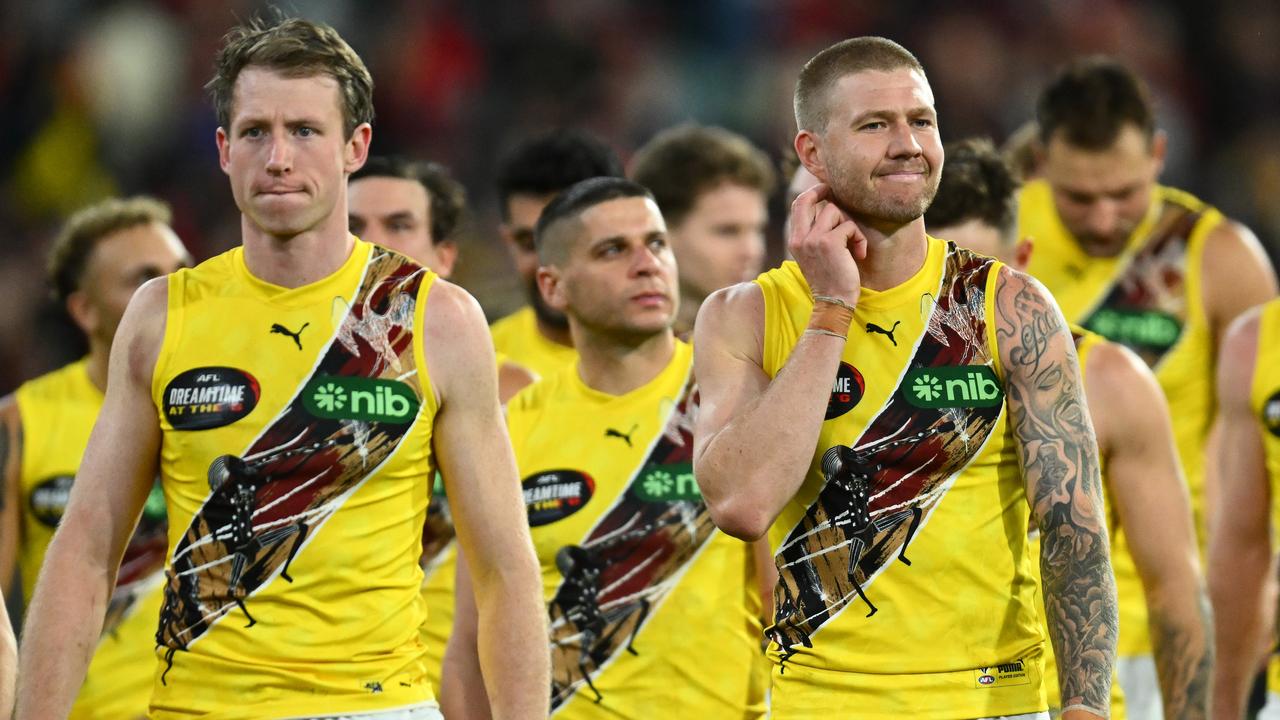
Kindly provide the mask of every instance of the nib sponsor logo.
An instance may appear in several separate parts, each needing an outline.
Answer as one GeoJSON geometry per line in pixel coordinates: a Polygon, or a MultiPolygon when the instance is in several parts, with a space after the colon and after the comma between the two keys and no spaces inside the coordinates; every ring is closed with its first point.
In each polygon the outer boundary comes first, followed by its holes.
{"type": "Polygon", "coordinates": [[[303,405],[312,416],[329,419],[355,420],[401,424],[412,421],[416,416],[420,403],[410,386],[398,381],[356,377],[322,376],[311,381],[303,391],[303,405]]]}
{"type": "Polygon", "coordinates": [[[908,372],[905,377],[902,392],[908,403],[917,407],[935,409],[941,408],[986,407],[998,405],[1004,401],[1002,388],[993,370],[987,365],[970,365],[966,366],[946,366],[917,368],[908,372]]]}
{"type": "Polygon", "coordinates": [[[1133,348],[1146,348],[1156,350],[1167,350],[1176,343],[1182,333],[1182,324],[1173,316],[1158,311],[1111,308],[1100,308],[1085,324],[1088,329],[1099,334],[1108,339],[1133,348]]]}
{"type": "Polygon", "coordinates": [[[632,487],[632,492],[645,502],[701,501],[702,497],[694,476],[691,463],[678,463],[671,465],[660,465],[646,466],[638,476],[632,487]]]}

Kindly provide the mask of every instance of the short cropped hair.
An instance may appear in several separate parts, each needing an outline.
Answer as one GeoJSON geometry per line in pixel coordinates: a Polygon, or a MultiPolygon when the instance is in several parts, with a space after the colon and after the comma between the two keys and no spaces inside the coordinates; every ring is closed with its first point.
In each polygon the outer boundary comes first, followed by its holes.
{"type": "Polygon", "coordinates": [[[1102,150],[1110,147],[1127,124],[1135,125],[1148,140],[1154,135],[1155,125],[1153,104],[1145,83],[1131,70],[1116,60],[1105,56],[1093,56],[1077,60],[1063,67],[1038,97],[1036,112],[1041,141],[1047,147],[1051,138],[1060,132],[1067,144],[1088,150],[1102,150]]]}
{"type": "Polygon", "coordinates": [[[944,148],[946,161],[933,202],[924,215],[926,227],[945,227],[957,225],[976,219],[998,230],[1002,236],[1009,236],[1016,231],[1017,215],[1016,194],[1018,183],[1013,172],[990,140],[985,138],[970,138],[949,143],[944,148]]]}
{"type": "Polygon", "coordinates": [[[653,199],[652,193],[645,187],[633,181],[617,177],[595,177],[576,183],[553,198],[541,214],[535,229],[535,242],[540,262],[551,265],[564,259],[565,236],[561,226],[567,222],[576,220],[590,208],[611,200],[638,197],[653,199]]]}
{"type": "Polygon", "coordinates": [[[682,222],[702,194],[727,183],[752,189],[767,198],[772,192],[776,183],[776,176],[768,156],[741,136],[722,128],[685,124],[660,132],[638,151],[634,160],[632,176],[635,181],[651,190],[656,202],[668,223],[675,224],[682,222]]]}
{"type": "Polygon", "coordinates": [[[401,156],[371,156],[364,166],[351,175],[349,182],[371,177],[385,177],[415,181],[423,186],[427,194],[430,213],[430,239],[432,244],[450,241],[466,209],[466,191],[460,182],[453,178],[448,168],[441,164],[428,161],[414,161],[401,156]]]}
{"type": "Polygon", "coordinates": [[[864,71],[891,71],[906,68],[925,74],[923,67],[914,55],[896,42],[881,37],[865,36],[841,41],[821,51],[807,62],[800,73],[794,95],[794,110],[798,129],[813,132],[824,131],[829,119],[829,93],[836,83],[845,76],[864,71]]]}
{"type": "Polygon", "coordinates": [[[292,78],[328,75],[338,83],[346,137],[350,137],[356,127],[363,123],[372,123],[374,118],[372,77],[362,60],[331,26],[298,18],[282,18],[272,21],[256,18],[232,29],[224,38],[224,43],[216,58],[214,77],[206,84],[221,128],[230,128],[235,83],[241,71],[249,67],[265,68],[292,78]]]}
{"type": "Polygon", "coordinates": [[[500,211],[504,220],[508,218],[508,202],[513,195],[522,194],[543,196],[558,193],[581,181],[596,177],[624,177],[623,165],[615,152],[601,140],[582,131],[571,129],[559,129],[528,139],[515,147],[501,159],[498,166],[497,181],[500,211]]]}
{"type": "Polygon", "coordinates": [[[54,299],[61,303],[81,288],[89,261],[98,243],[109,235],[138,226],[154,223],[169,225],[173,219],[169,205],[151,197],[138,196],[126,199],[111,198],[80,209],[68,219],[54,241],[47,263],[47,276],[54,299]]]}

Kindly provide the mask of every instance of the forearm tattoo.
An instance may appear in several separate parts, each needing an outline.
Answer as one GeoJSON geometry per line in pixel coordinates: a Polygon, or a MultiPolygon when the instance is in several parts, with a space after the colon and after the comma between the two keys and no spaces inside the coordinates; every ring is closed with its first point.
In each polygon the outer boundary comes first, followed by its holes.
{"type": "Polygon", "coordinates": [[[1075,353],[1069,350],[1070,335],[1060,315],[1045,293],[1022,276],[1001,275],[997,291],[997,335],[1006,359],[1008,406],[1035,520],[1042,533],[1041,566],[1048,625],[1059,668],[1062,707],[1079,706],[1107,714],[1118,630],[1116,596],[1103,511],[1097,446],[1085,404],[1075,353]]]}
{"type": "Polygon", "coordinates": [[[1153,608],[1150,620],[1152,639],[1166,717],[1190,720],[1200,720],[1208,717],[1213,663],[1212,617],[1208,596],[1202,587],[1197,589],[1197,626],[1188,627],[1173,620],[1157,609],[1153,608]]]}

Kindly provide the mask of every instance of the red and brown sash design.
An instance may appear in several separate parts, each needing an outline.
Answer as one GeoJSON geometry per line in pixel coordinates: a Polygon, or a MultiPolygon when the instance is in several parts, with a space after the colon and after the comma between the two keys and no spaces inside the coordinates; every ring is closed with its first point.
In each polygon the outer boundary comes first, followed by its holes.
{"type": "Polygon", "coordinates": [[[389,458],[416,423],[318,417],[306,407],[305,390],[313,378],[361,378],[402,382],[421,401],[423,393],[414,358],[414,308],[425,270],[401,256],[375,247],[345,319],[339,324],[312,373],[300,382],[292,400],[240,456],[223,455],[209,466],[210,494],[172,554],[157,637],[171,667],[176,650],[184,650],[226,615],[239,608],[252,626],[256,621],[245,602],[279,575],[291,582],[288,565],[313,533],[337,512],[346,499],[389,458]]]}
{"type": "Polygon", "coordinates": [[[1177,342],[1187,321],[1190,307],[1186,284],[1189,237],[1205,213],[1166,200],[1160,209],[1160,214],[1144,244],[1119,272],[1094,308],[1085,314],[1084,326],[1108,339],[1125,345],[1141,356],[1150,367],[1155,367],[1177,342]]]}
{"type": "MultiPolygon", "coordinates": [[[[775,558],[780,577],[775,589],[775,624],[767,632],[779,647],[783,663],[801,646],[812,647],[812,635],[860,597],[874,616],[877,609],[867,594],[870,584],[895,558],[910,566],[907,551],[912,536],[950,488],[954,477],[978,455],[1003,410],[1003,403],[989,407],[924,409],[910,404],[900,386],[856,441],[847,446],[820,447],[827,482],[806,514],[781,545],[775,558]]],[[[941,366],[990,365],[992,359],[986,331],[985,286],[994,261],[949,245],[940,291],[907,370],[941,366]]]]}
{"type": "Polygon", "coordinates": [[[691,376],[656,442],[624,492],[579,545],[566,545],[557,554],[556,563],[564,577],[549,605],[552,664],[551,710],[565,704],[584,684],[594,692],[597,703],[602,699],[590,677],[625,652],[636,655],[659,650],[635,645],[634,640],[650,612],[668,595],[683,571],[709,539],[715,528],[708,511],[692,483],[692,429],[698,401],[696,387],[691,376]]]}

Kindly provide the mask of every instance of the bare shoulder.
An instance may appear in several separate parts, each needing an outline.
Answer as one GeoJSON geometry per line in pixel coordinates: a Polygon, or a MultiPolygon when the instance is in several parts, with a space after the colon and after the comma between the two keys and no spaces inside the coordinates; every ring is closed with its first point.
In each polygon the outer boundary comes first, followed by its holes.
{"type": "Polygon", "coordinates": [[[1251,389],[1251,381],[1255,366],[1263,306],[1259,305],[1245,311],[1230,324],[1225,332],[1219,352],[1218,363],[1218,375],[1219,395],[1225,395],[1238,392],[1247,397],[1251,389]]]}
{"type": "Polygon", "coordinates": [[[1141,427],[1151,426],[1154,422],[1168,417],[1167,404],[1162,390],[1154,374],[1142,359],[1129,349],[1117,343],[1101,340],[1089,352],[1084,376],[1085,388],[1089,409],[1094,422],[1099,444],[1104,448],[1112,447],[1112,440],[1122,440],[1141,427]]]}
{"type": "Polygon", "coordinates": [[[451,336],[455,331],[469,331],[477,321],[482,327],[486,327],[483,312],[479,304],[471,294],[459,286],[443,279],[436,279],[430,289],[424,314],[425,329],[430,335],[440,330],[451,336]]]}
{"type": "Polygon", "coordinates": [[[707,298],[699,310],[694,329],[694,348],[710,345],[721,348],[756,349],[755,355],[759,355],[762,343],[765,312],[763,291],[755,282],[742,282],[716,291],[707,298]]]}
{"type": "Polygon", "coordinates": [[[1207,251],[1204,255],[1205,267],[1229,267],[1232,261],[1249,260],[1259,260],[1265,262],[1266,256],[1262,244],[1250,228],[1238,221],[1226,217],[1211,229],[1206,237],[1206,247],[1207,251]]]}
{"type": "Polygon", "coordinates": [[[1213,228],[1206,237],[1201,263],[1204,280],[1204,298],[1211,313],[1221,310],[1225,310],[1225,317],[1220,317],[1223,326],[1242,308],[1276,295],[1277,284],[1275,275],[1262,244],[1252,230],[1238,221],[1225,219],[1213,228]]]}
{"type": "Polygon", "coordinates": [[[496,372],[493,345],[481,306],[472,295],[460,287],[442,279],[436,279],[429,292],[423,318],[423,345],[432,383],[443,400],[457,392],[465,392],[468,386],[487,382],[496,388],[496,372]]]}
{"type": "Polygon", "coordinates": [[[997,279],[995,305],[997,337],[1000,352],[1008,367],[1010,359],[1016,365],[1028,360],[1027,353],[1041,355],[1046,348],[1042,346],[1056,335],[1069,340],[1070,334],[1067,323],[1051,293],[1035,277],[1002,265],[997,279]]]}
{"type": "Polygon", "coordinates": [[[120,359],[126,361],[129,376],[140,385],[149,387],[154,369],[163,345],[168,305],[168,277],[158,277],[146,282],[133,295],[122,318],[112,347],[113,365],[120,359]]]}

